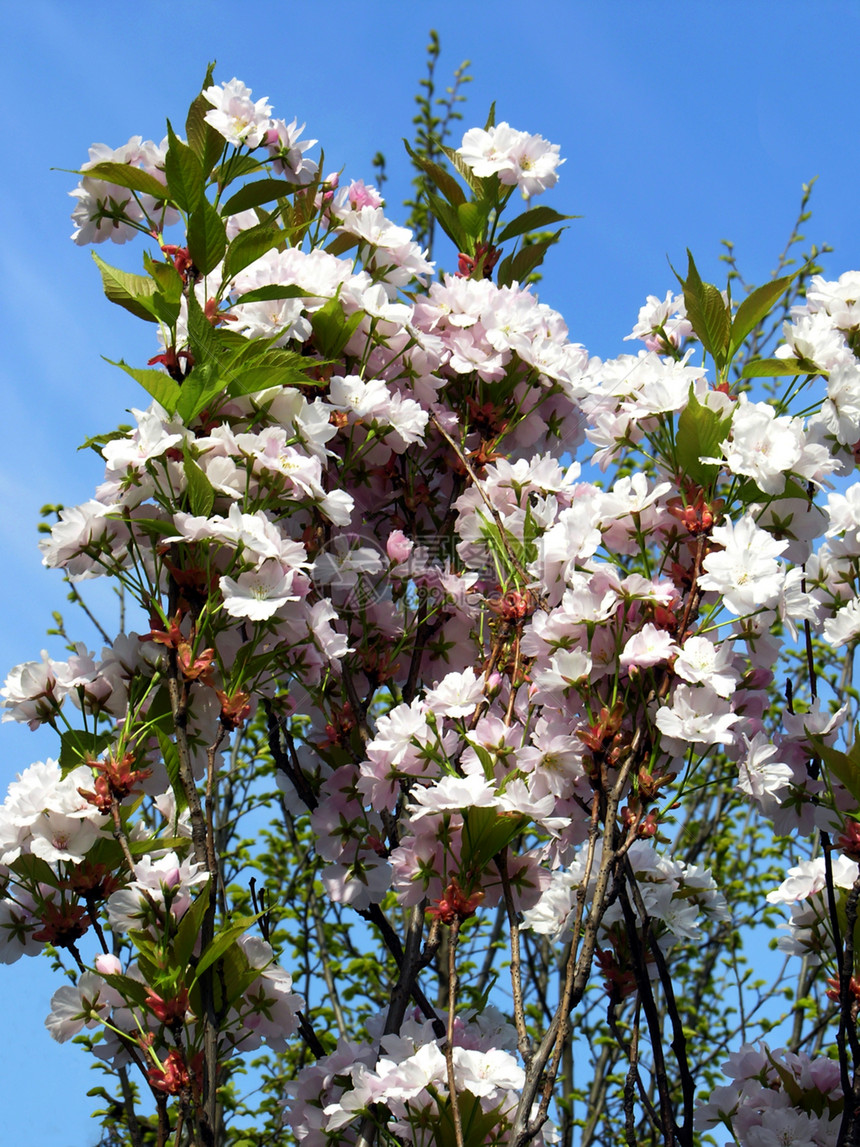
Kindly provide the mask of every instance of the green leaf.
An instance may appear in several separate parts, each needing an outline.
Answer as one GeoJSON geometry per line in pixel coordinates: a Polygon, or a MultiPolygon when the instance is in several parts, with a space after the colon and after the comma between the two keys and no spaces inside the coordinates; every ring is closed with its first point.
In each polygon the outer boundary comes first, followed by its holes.
{"type": "Polygon", "coordinates": [[[200,92],[190,106],[186,122],[186,133],[189,145],[198,157],[205,175],[208,178],[226,145],[224,138],[209,124],[205,121],[206,114],[213,110],[213,105],[203,96],[202,91],[213,86],[214,64],[210,64],[200,92]]]}
{"type": "Polygon", "coordinates": [[[166,850],[183,851],[188,847],[189,841],[188,837],[180,836],[158,836],[136,840],[130,839],[128,843],[129,851],[133,857],[143,856],[153,852],[162,853],[166,850]]]}
{"type": "Polygon", "coordinates": [[[208,405],[225,387],[223,369],[229,361],[229,355],[217,331],[208,320],[193,292],[188,296],[188,322],[189,344],[195,363],[194,368],[183,383],[176,407],[177,412],[183,420],[187,424],[208,405]]]}
{"type": "Polygon", "coordinates": [[[221,207],[222,212],[226,217],[280,199],[286,198],[294,192],[295,185],[283,179],[265,179],[246,184],[232,195],[221,207]]]}
{"type": "Polygon", "coordinates": [[[304,370],[296,368],[272,368],[261,366],[243,371],[229,387],[229,394],[233,397],[257,393],[276,387],[281,387],[315,385],[319,387],[322,383],[309,377],[304,370]]]}
{"type": "Polygon", "coordinates": [[[123,852],[118,842],[113,837],[102,834],[87,852],[87,862],[93,866],[103,865],[108,869],[114,871],[124,866],[123,852]]]}
{"type": "Polygon", "coordinates": [[[168,685],[164,684],[157,688],[146,713],[145,729],[148,730],[148,735],[155,735],[155,730],[160,728],[163,733],[169,734],[174,728],[172,707],[168,685]]]}
{"type": "Polygon", "coordinates": [[[718,368],[722,370],[726,363],[731,325],[730,314],[720,292],[716,286],[702,281],[697,270],[692,254],[688,249],[688,272],[686,280],[680,280],[683,290],[687,317],[706,351],[711,354],[718,368]]]}
{"type": "Polygon", "coordinates": [[[204,275],[210,273],[222,261],[227,245],[227,237],[224,223],[218,211],[205,199],[201,199],[189,216],[187,232],[188,251],[197,270],[204,275]]]}
{"type": "Polygon", "coordinates": [[[308,374],[308,369],[315,370],[322,364],[316,360],[309,361],[303,354],[281,348],[261,345],[261,340],[245,340],[245,347],[232,356],[228,368],[224,373],[230,380],[227,391],[232,398],[277,386],[308,385],[315,386],[324,385],[321,381],[308,374]]]}
{"type": "Polygon", "coordinates": [[[497,242],[501,243],[529,232],[542,229],[554,224],[581,217],[574,215],[566,215],[544,206],[539,206],[527,210],[509,223],[497,237],[497,242]]]}
{"type": "Polygon", "coordinates": [[[515,281],[522,283],[542,262],[547,250],[559,240],[562,231],[553,234],[550,238],[531,244],[524,245],[514,254],[505,258],[499,266],[497,281],[499,286],[508,286],[515,281]]]}
{"type": "Polygon", "coordinates": [[[187,212],[194,210],[203,199],[206,177],[199,156],[186,144],[180,141],[175,134],[168,119],[167,126],[169,144],[165,160],[165,172],[172,199],[182,209],[187,212]]]}
{"type": "Polygon", "coordinates": [[[473,744],[472,746],[483,769],[485,777],[489,780],[494,780],[494,776],[495,760],[493,756],[486,748],[479,744],[473,744]]]}
{"type": "Polygon", "coordinates": [[[337,256],[341,256],[347,251],[357,246],[359,241],[357,236],[345,233],[337,235],[325,248],[325,252],[337,256]]]}
{"type": "Polygon", "coordinates": [[[173,954],[176,965],[183,970],[187,968],[200,933],[206,912],[211,902],[208,884],[193,901],[180,922],[173,945],[173,954]]]}
{"type": "Polygon", "coordinates": [[[701,404],[696,397],[691,386],[687,405],[679,417],[675,446],[678,469],[704,489],[708,487],[718,475],[720,467],[712,463],[706,464],[701,461],[701,457],[721,457],[720,445],[728,436],[732,420],[731,415],[725,416],[701,404]]]}
{"type": "MultiPolygon", "coordinates": [[[[139,280],[141,287],[155,288],[149,298],[136,300],[150,313],[140,315],[150,321],[159,321],[171,328],[175,326],[181,308],[182,280],[172,263],[155,262],[148,253],[144,253],[144,265],[150,276],[148,279],[137,276],[130,277],[139,280]]],[[[113,290],[127,288],[129,284],[119,284],[113,283],[113,290]]]]}
{"type": "Polygon", "coordinates": [[[487,226],[487,213],[476,202],[464,202],[457,207],[457,216],[460,224],[469,238],[476,241],[483,237],[487,226]]]}
{"type": "Polygon", "coordinates": [[[152,174],[132,165],[112,162],[102,162],[77,173],[84,177],[109,182],[121,187],[149,195],[158,200],[171,200],[170,190],[152,174]]]}
{"type": "Polygon", "coordinates": [[[484,129],[486,131],[495,126],[496,105],[494,100],[490,106],[490,107],[484,129]]]}
{"type": "Polygon", "coordinates": [[[815,364],[809,361],[792,358],[766,358],[764,359],[755,359],[745,364],[741,374],[742,378],[751,378],[766,377],[771,378],[787,376],[816,375],[820,373],[820,368],[815,364]]]}
{"type": "Polygon", "coordinates": [[[235,301],[235,305],[263,301],[272,301],[295,298],[314,297],[318,296],[308,296],[307,291],[298,285],[290,285],[282,286],[273,284],[251,290],[240,296],[235,301]]]}
{"type": "Polygon", "coordinates": [[[267,339],[248,339],[238,336],[235,343],[230,344],[229,366],[231,373],[231,377],[235,377],[236,372],[256,365],[303,366],[307,368],[315,368],[322,364],[316,359],[310,360],[302,353],[273,345],[280,336],[276,334],[267,339]]]}
{"type": "Polygon", "coordinates": [[[180,766],[178,749],[172,738],[156,726],[155,731],[161,754],[175,798],[177,816],[188,807],[187,798],[180,777],[180,766]]]}
{"type": "Polygon", "coordinates": [[[285,242],[285,232],[273,221],[267,222],[240,232],[230,243],[225,254],[223,280],[228,283],[239,272],[262,256],[269,250],[285,242]]]}
{"type": "Polygon", "coordinates": [[[223,987],[223,996],[218,996],[217,1007],[224,1011],[234,1004],[260,976],[260,969],[251,967],[243,949],[237,944],[233,944],[222,956],[216,989],[223,987]]]}
{"type": "Polygon", "coordinates": [[[215,963],[239,937],[245,933],[264,913],[260,912],[255,915],[238,919],[216,935],[201,956],[195,969],[194,984],[198,981],[203,972],[215,963]]]}
{"type": "Polygon", "coordinates": [[[135,979],[119,973],[102,974],[102,978],[121,995],[124,1000],[138,1007],[144,1007],[148,991],[148,986],[135,979]]]}
{"type": "Polygon", "coordinates": [[[480,199],[485,197],[487,186],[491,182],[475,175],[473,171],[465,162],[455,149],[441,145],[440,150],[449,161],[456,172],[461,175],[476,198],[480,199]]]}
{"type": "Polygon", "coordinates": [[[154,260],[148,252],[144,252],[143,259],[145,269],[157,285],[158,291],[170,302],[180,302],[183,290],[183,281],[172,262],[165,262],[154,260]]]}
{"type": "Polygon", "coordinates": [[[357,311],[347,318],[344,314],[338,297],[336,295],[311,316],[314,340],[321,354],[326,358],[335,359],[339,357],[362,319],[363,311],[357,311]]]}
{"type": "Polygon", "coordinates": [[[64,779],[70,772],[81,765],[87,757],[95,759],[114,739],[114,735],[108,732],[98,734],[82,730],[66,730],[61,735],[61,748],[58,759],[64,779]]]}
{"type": "Polygon", "coordinates": [[[786,1093],[792,1105],[798,1107],[802,1106],[803,1101],[804,1091],[794,1074],[785,1067],[777,1062],[772,1054],[768,1052],[768,1059],[778,1075],[784,1087],[786,1093]]]}
{"type": "Polygon", "coordinates": [[[481,807],[468,807],[464,813],[461,856],[461,872],[473,871],[477,874],[492,860],[494,856],[515,839],[529,821],[528,817],[518,814],[500,813],[498,809],[481,807]]]}
{"type": "Polygon", "coordinates": [[[157,962],[159,957],[160,949],[160,945],[148,932],[141,929],[129,929],[128,935],[138,952],[152,962],[157,962]]]}
{"type": "Polygon", "coordinates": [[[208,518],[214,505],[215,497],[215,491],[205,473],[192,456],[190,445],[186,442],[184,446],[184,472],[186,476],[188,497],[192,516],[208,518]]]}
{"type": "MultiPolygon", "coordinates": [[[[188,342],[195,366],[190,377],[202,367],[212,370],[223,370],[231,358],[229,345],[233,332],[215,327],[206,316],[195,295],[191,293],[187,300],[188,320],[188,342]]],[[[235,335],[242,344],[247,344],[247,340],[235,335]]],[[[189,380],[182,383],[185,390],[189,380]]],[[[201,379],[196,388],[199,392],[201,379]]]]}
{"type": "Polygon", "coordinates": [[[730,358],[743,343],[748,334],[756,327],[788,289],[795,278],[800,274],[799,270],[790,275],[775,279],[753,290],[739,305],[731,325],[730,358]]]}
{"type": "Polygon", "coordinates": [[[207,317],[194,292],[190,292],[187,301],[189,346],[195,362],[195,370],[201,364],[221,365],[225,359],[225,349],[216,329],[207,317]]]}
{"type": "Polygon", "coordinates": [[[224,378],[218,366],[210,361],[197,364],[183,383],[176,406],[176,412],[187,426],[194,418],[210,405],[213,399],[224,390],[224,378]]]}
{"type": "Polygon", "coordinates": [[[149,933],[140,929],[131,929],[127,933],[138,953],[137,965],[147,985],[155,987],[162,978],[163,974],[163,955],[160,943],[154,940],[149,933]]]}
{"type": "Polygon", "coordinates": [[[87,448],[91,449],[101,457],[103,448],[108,442],[128,437],[132,430],[132,426],[120,425],[116,430],[92,436],[86,439],[77,449],[79,451],[87,448]]]}
{"type": "Polygon", "coordinates": [[[238,154],[234,153],[228,155],[224,162],[214,171],[214,179],[218,183],[221,193],[231,183],[244,176],[268,170],[260,159],[248,154],[238,154]]]}
{"type": "Polygon", "coordinates": [[[152,301],[152,297],[156,290],[156,283],[151,278],[123,271],[108,264],[95,252],[91,252],[92,257],[100,271],[104,292],[108,299],[141,319],[151,322],[157,322],[152,301]]]}
{"type": "Polygon", "coordinates": [[[458,250],[470,254],[475,250],[462,226],[457,211],[443,199],[428,189],[426,195],[428,206],[442,229],[458,250]]]}
{"type": "MultiPolygon", "coordinates": [[[[459,1110],[463,1142],[470,1145],[497,1142],[499,1138],[493,1134],[501,1119],[500,1105],[485,1113],[479,1099],[466,1089],[457,1093],[456,1098],[459,1110]]],[[[458,1140],[454,1123],[453,1109],[449,1096],[436,1098],[439,1117],[432,1139],[435,1147],[457,1147],[458,1140]]]]}
{"type": "Polygon", "coordinates": [[[136,528],[157,542],[162,538],[167,536],[175,531],[175,526],[172,530],[168,520],[143,517],[135,517],[134,522],[136,528]]]}
{"type": "Polygon", "coordinates": [[[49,864],[43,859],[31,853],[23,853],[7,866],[19,877],[32,885],[44,884],[52,888],[56,888],[58,884],[58,877],[49,864]]]}
{"type": "Polygon", "coordinates": [[[456,208],[466,202],[466,197],[459,183],[444,167],[414,152],[408,142],[404,139],[404,145],[413,164],[426,175],[452,205],[456,208]]]}
{"type": "Polygon", "coordinates": [[[842,752],[828,745],[822,737],[807,732],[807,739],[827,767],[844,786],[859,805],[860,803],[860,739],[855,727],[855,741],[849,753],[842,752]]]}
{"type": "Polygon", "coordinates": [[[172,330],[175,326],[178,319],[181,307],[180,302],[169,300],[160,292],[156,292],[152,297],[152,304],[154,313],[159,321],[172,330]]]}
{"type": "Polygon", "coordinates": [[[131,367],[122,360],[115,362],[108,359],[104,360],[118,367],[123,370],[138,382],[148,394],[152,397],[170,414],[174,414],[181,392],[181,387],[165,373],[157,370],[131,367]]]}

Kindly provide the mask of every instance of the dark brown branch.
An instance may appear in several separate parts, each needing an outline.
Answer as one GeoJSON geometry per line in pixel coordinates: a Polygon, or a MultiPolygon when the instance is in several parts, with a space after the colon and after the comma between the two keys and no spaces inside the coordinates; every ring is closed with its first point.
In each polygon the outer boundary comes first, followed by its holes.
{"type": "MultiPolygon", "coordinates": [[[[404,948],[400,940],[378,905],[372,903],[368,909],[357,909],[357,914],[377,927],[388,950],[402,972],[405,962],[404,948]]],[[[432,1020],[437,1036],[443,1036],[446,1028],[414,977],[410,986],[411,996],[426,1017],[432,1020]]]]}
{"type": "MultiPolygon", "coordinates": [[[[645,942],[653,957],[665,998],[673,1035],[671,1046],[678,1066],[684,1109],[683,1122],[678,1132],[681,1142],[691,1145],[693,1138],[693,1120],[695,1100],[695,1083],[688,1063],[686,1038],[674,991],[673,981],[662,950],[653,932],[650,918],[628,857],[624,858],[625,877],[633,893],[635,904],[642,923],[645,942]]],[[[650,978],[647,973],[647,968],[643,966],[642,971],[647,979],[650,992],[650,978]]]]}
{"type": "MultiPolygon", "coordinates": [[[[660,1121],[665,1147],[674,1147],[680,1133],[675,1116],[670,1095],[663,1051],[661,1024],[649,976],[644,948],[640,941],[637,918],[629,899],[625,881],[618,880],[618,894],[626,926],[626,936],[630,949],[641,1005],[644,1011],[649,1032],[653,1059],[653,1074],[657,1087],[660,1103],[660,1121]]],[[[647,917],[642,926],[647,927],[647,917]]]]}

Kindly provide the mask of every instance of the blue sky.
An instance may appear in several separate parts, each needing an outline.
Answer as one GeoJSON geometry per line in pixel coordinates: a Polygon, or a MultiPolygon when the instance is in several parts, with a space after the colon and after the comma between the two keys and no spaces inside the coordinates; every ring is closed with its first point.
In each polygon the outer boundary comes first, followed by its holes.
{"type": "MultiPolygon", "coordinates": [[[[222,0],[143,0],[135,6],[89,0],[85,4],[31,0],[4,8],[4,43],[0,53],[7,95],[0,153],[0,216],[5,222],[0,254],[6,336],[0,371],[6,433],[0,468],[0,527],[3,536],[2,597],[7,603],[0,641],[1,672],[53,645],[43,636],[52,610],[64,608],[64,585],[40,565],[35,527],[42,503],[84,501],[101,477],[96,456],[75,449],[87,435],[112,428],[143,396],[100,356],[140,363],[153,352],[140,323],[105,302],[89,253],[69,242],[72,177],[52,168],[77,168],[94,140],[117,147],[134,134],[160,140],[168,116],[178,127],[211,59],[217,60],[217,80],[239,76],[288,120],[295,115],[325,147],[327,170],[344,167],[346,176],[372,178],[371,158],[381,149],[389,162],[389,213],[397,220],[410,180],[400,140],[412,133],[413,100],[431,26],[440,32],[442,83],[466,57],[471,62],[464,127],[483,122],[494,99],[499,119],[558,143],[567,161],[548,203],[579,216],[549,259],[540,297],[565,315],[573,338],[603,357],[619,353],[647,293],[662,295],[674,284],[667,257],[680,269],[690,246],[704,277],[723,282],[720,239],[732,239],[744,274],[756,284],[768,276],[795,217],[803,183],[818,175],[806,236],[836,248],[825,264],[832,277],[860,265],[857,201],[858,166],[853,118],[860,86],[856,60],[860,7],[851,1],[727,0],[666,5],[640,0],[532,0],[530,4],[385,0],[315,4],[257,2],[243,15],[222,0]]],[[[84,1092],[98,1082],[74,1048],[55,1045],[41,1026],[55,982],[46,967],[24,960],[0,971],[0,1084],[5,1142],[44,1147],[88,1147],[96,1141],[84,1092]]],[[[0,730],[3,783],[30,763],[55,752],[51,738],[6,724],[0,730]]],[[[99,251],[118,262],[117,247],[99,251]]]]}

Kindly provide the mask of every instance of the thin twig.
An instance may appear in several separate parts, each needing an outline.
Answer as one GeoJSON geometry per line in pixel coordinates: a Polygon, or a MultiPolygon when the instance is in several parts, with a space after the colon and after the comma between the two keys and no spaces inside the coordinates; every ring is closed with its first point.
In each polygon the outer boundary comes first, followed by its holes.
{"type": "Polygon", "coordinates": [[[445,1050],[449,1095],[457,1147],[464,1147],[462,1123],[456,1086],[453,1055],[454,1039],[454,1025],[456,1009],[456,990],[457,986],[456,951],[460,925],[460,918],[455,915],[451,923],[449,932],[448,969],[448,1017],[445,1050]]]}
{"type": "Polygon", "coordinates": [[[521,977],[519,924],[511,890],[507,864],[507,849],[503,849],[494,859],[501,879],[510,932],[510,960],[509,964],[514,1008],[514,1017],[518,1040],[518,1048],[525,1064],[528,1066],[532,1053],[531,1041],[527,1033],[521,977]]]}
{"type": "Polygon", "coordinates": [[[434,416],[431,421],[435,427],[452,448],[475,486],[482,500],[489,511],[498,530],[502,545],[511,564],[523,580],[524,587],[532,581],[516,557],[511,551],[507,541],[507,530],[497,510],[492,504],[484,491],[480,480],[460,447],[434,416]]]}
{"type": "Polygon", "coordinates": [[[309,897],[311,910],[313,915],[315,930],[323,975],[329,995],[338,1031],[341,1037],[347,1036],[348,1029],[341,1005],[339,996],[332,972],[323,924],[316,895],[311,888],[309,897]]]}

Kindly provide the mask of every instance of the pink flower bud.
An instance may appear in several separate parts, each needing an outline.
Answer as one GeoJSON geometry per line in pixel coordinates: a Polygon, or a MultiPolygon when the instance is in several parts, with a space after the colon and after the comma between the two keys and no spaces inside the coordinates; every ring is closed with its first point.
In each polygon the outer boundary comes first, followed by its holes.
{"type": "Polygon", "coordinates": [[[401,530],[395,530],[389,536],[386,543],[386,551],[388,556],[391,561],[399,564],[408,560],[413,548],[413,542],[407,538],[401,530]]]}
{"type": "Polygon", "coordinates": [[[96,970],[103,975],[116,975],[122,973],[122,965],[117,956],[110,954],[99,954],[94,961],[96,970]]]}

